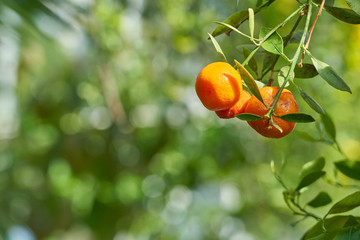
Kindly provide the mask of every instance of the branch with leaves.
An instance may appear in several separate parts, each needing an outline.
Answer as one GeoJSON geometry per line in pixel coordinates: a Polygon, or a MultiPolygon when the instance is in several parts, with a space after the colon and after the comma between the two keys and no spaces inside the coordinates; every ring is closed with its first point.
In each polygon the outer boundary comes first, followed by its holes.
{"type": "MultiPolygon", "coordinates": [[[[324,10],[337,19],[349,24],[360,24],[360,5],[358,0],[346,0],[351,9],[334,7],[331,1],[317,0],[298,1],[300,5],[286,18],[273,28],[261,28],[257,37],[254,34],[255,30],[255,15],[264,10],[276,1],[258,1],[258,8],[241,11],[233,14],[222,22],[215,22],[219,25],[209,36],[218,54],[223,61],[228,61],[215,37],[221,34],[234,32],[248,39],[253,47],[243,46],[244,61],[241,63],[234,59],[236,69],[240,74],[246,87],[260,102],[264,103],[258,87],[275,85],[277,83],[280,88],[275,97],[274,103],[268,107],[268,112],[264,116],[260,116],[248,113],[243,113],[235,116],[241,120],[250,121],[257,121],[264,118],[271,120],[276,115],[274,110],[283,90],[290,84],[296,88],[303,99],[314,111],[320,115],[320,121],[316,123],[318,127],[320,137],[315,137],[300,131],[300,137],[310,142],[322,142],[332,146],[345,158],[334,163],[334,180],[329,180],[330,178],[324,169],[326,160],[322,157],[307,163],[302,168],[297,186],[293,188],[288,187],[275,167],[275,163],[271,162],[272,171],[275,177],[284,188],[283,196],[286,204],[293,213],[303,217],[300,221],[309,218],[316,220],[316,224],[303,235],[302,239],[333,239],[337,236],[350,236],[354,233],[360,231],[360,217],[349,215],[336,215],[342,214],[360,206],[360,191],[354,192],[332,205],[326,214],[322,217],[310,210],[325,206],[331,203],[332,199],[328,193],[324,191],[319,192],[312,200],[302,205],[300,200],[303,192],[320,179],[326,178],[328,182],[337,186],[342,186],[337,179],[337,173],[340,172],[350,178],[360,181],[360,162],[355,162],[348,159],[343,152],[337,139],[335,125],[330,116],[317,101],[298,85],[296,79],[320,77],[329,85],[338,90],[352,93],[348,84],[331,66],[315,57],[309,50],[309,46],[312,36],[315,32],[315,26],[324,10]],[[297,16],[297,18],[288,35],[282,37],[277,31],[297,16]],[[294,54],[291,58],[285,54],[284,49],[290,44],[298,44],[294,54]],[[242,32],[237,28],[247,20],[249,24],[249,33],[242,32]],[[259,55],[266,55],[261,68],[258,63],[259,55]],[[287,61],[285,65],[278,66],[280,57],[287,61]],[[312,16],[314,7],[319,7],[314,20],[312,16]],[[306,55],[311,59],[311,63],[303,63],[306,55]],[[305,22],[301,28],[301,22],[305,18],[305,22]]],[[[314,122],[315,118],[307,114],[300,113],[281,115],[285,121],[303,123],[314,122]]],[[[359,188],[360,186],[350,186],[359,188]]]]}

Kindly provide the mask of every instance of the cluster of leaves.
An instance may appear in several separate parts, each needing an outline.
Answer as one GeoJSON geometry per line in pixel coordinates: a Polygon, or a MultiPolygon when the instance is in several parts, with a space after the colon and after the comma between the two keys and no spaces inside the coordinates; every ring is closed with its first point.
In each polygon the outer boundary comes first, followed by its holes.
{"type": "MultiPolygon", "coordinates": [[[[319,0],[300,2],[301,6],[279,24],[271,29],[264,27],[260,29],[258,38],[254,38],[254,22],[255,14],[265,9],[276,0],[268,1],[258,1],[256,10],[250,9],[234,13],[222,22],[218,22],[219,26],[209,35],[220,57],[225,61],[228,61],[214,37],[225,33],[229,35],[233,31],[249,39],[252,44],[240,46],[245,60],[241,63],[235,60],[235,66],[241,75],[248,90],[262,102],[262,98],[259,91],[259,87],[274,84],[273,75],[277,72],[276,81],[281,88],[278,94],[291,83],[299,92],[304,101],[316,112],[320,114],[321,121],[316,122],[320,137],[316,138],[307,133],[301,133],[302,138],[311,142],[322,142],[334,146],[346,159],[334,162],[335,178],[336,180],[338,171],[354,180],[360,180],[360,162],[349,161],[343,153],[336,139],[336,131],[334,122],[315,99],[294,82],[295,78],[312,78],[318,75],[328,84],[336,89],[351,93],[351,89],[345,81],[331,66],[315,57],[307,48],[318,17],[323,9],[337,19],[350,24],[360,24],[360,3],[356,0],[346,0],[351,9],[334,7],[334,1],[325,1],[319,0]],[[288,35],[282,36],[276,31],[287,24],[289,20],[298,15],[298,19],[288,35]],[[288,57],[283,50],[289,44],[297,44],[297,49],[292,58],[288,57]],[[248,20],[249,24],[249,35],[238,30],[239,26],[248,20]],[[311,18],[313,5],[318,6],[319,11],[310,29],[311,18]],[[297,29],[301,21],[306,15],[306,20],[304,28],[300,30],[297,29]],[[278,67],[278,61],[281,56],[288,64],[278,67]],[[305,54],[311,59],[311,63],[302,63],[305,54]]],[[[295,188],[288,188],[276,171],[273,163],[273,172],[276,178],[286,190],[282,194],[287,205],[295,215],[300,215],[306,218],[311,217],[317,220],[316,224],[306,232],[302,239],[352,239],[351,236],[358,236],[360,232],[360,218],[349,215],[337,215],[333,217],[328,217],[337,214],[341,214],[360,206],[360,191],[351,194],[332,205],[323,218],[309,211],[305,207],[317,208],[330,204],[332,200],[328,193],[321,191],[314,198],[303,206],[300,205],[300,196],[310,185],[327,174],[324,170],[325,158],[319,158],[304,165],[300,174],[299,182],[295,188]]],[[[281,116],[285,120],[295,122],[314,122],[314,118],[306,114],[300,113],[281,116]]],[[[260,120],[261,116],[250,114],[241,114],[236,117],[242,120],[251,121],[260,120]]],[[[275,97],[275,102],[269,109],[270,118],[277,101],[275,97]]],[[[334,185],[341,185],[335,180],[334,185]]]]}
{"type": "MultiPolygon", "coordinates": [[[[358,239],[360,232],[360,217],[349,215],[338,215],[349,211],[360,206],[360,190],[352,193],[332,205],[323,217],[318,216],[314,213],[308,210],[307,207],[314,209],[325,206],[332,203],[332,197],[325,191],[321,191],[311,200],[306,203],[301,207],[300,200],[303,193],[308,190],[310,185],[322,178],[326,178],[329,183],[336,186],[343,187],[337,180],[338,172],[340,172],[351,179],[360,180],[360,162],[352,161],[347,159],[334,162],[334,180],[331,179],[324,170],[325,164],[325,158],[321,157],[317,159],[304,164],[300,172],[298,183],[295,188],[289,188],[284,182],[280,175],[284,169],[285,163],[284,161],[278,173],[276,170],[274,162],[271,162],[272,170],[275,177],[281,184],[284,188],[283,195],[285,201],[290,210],[296,215],[303,216],[303,220],[309,217],[313,218],[317,220],[316,224],[307,231],[302,238],[303,240],[308,239],[318,240],[323,239],[358,239]]],[[[336,139],[336,128],[331,118],[328,114],[324,114],[317,126],[320,137],[316,139],[312,136],[306,133],[300,133],[305,140],[312,142],[322,142],[333,146],[344,156],[336,139]]]]}

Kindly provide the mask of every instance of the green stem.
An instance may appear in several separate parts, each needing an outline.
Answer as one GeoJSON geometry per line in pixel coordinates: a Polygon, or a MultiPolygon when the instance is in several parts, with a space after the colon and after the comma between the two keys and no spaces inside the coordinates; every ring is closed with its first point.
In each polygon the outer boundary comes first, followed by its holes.
{"type": "Polygon", "coordinates": [[[244,66],[249,62],[252,57],[258,50],[263,43],[275,32],[280,28],[284,26],[287,22],[295,16],[303,9],[306,4],[303,4],[295,11],[290,15],[287,18],[272,29],[271,29],[269,33],[265,35],[265,37],[260,41],[258,45],[249,55],[244,61],[242,64],[244,66]]]}
{"type": "Polygon", "coordinates": [[[321,220],[322,218],[319,217],[314,214],[307,211],[303,208],[297,203],[293,200],[291,200],[291,202],[294,206],[298,208],[298,210],[302,212],[304,216],[312,217],[313,218],[317,220],[321,220]]]}
{"type": "Polygon", "coordinates": [[[270,108],[268,112],[264,117],[270,118],[273,113],[277,103],[283,90],[285,87],[291,76],[291,74],[294,70],[296,66],[298,60],[300,56],[301,50],[304,44],[309,27],[312,13],[312,4],[309,4],[309,0],[308,3],[308,11],[305,26],[301,40],[292,60],[293,61],[291,65],[288,73],[283,84],[282,85],[275,98],[274,102],[270,108]]]}
{"type": "MultiPolygon", "coordinates": [[[[303,15],[300,15],[296,21],[294,25],[289,34],[285,37],[284,42],[284,48],[286,47],[291,38],[293,34],[297,28],[299,24],[302,19],[303,15]]],[[[277,55],[274,61],[270,67],[266,70],[264,72],[261,77],[262,80],[269,71],[274,71],[274,68],[276,64],[280,57],[280,55],[277,55]]]]}

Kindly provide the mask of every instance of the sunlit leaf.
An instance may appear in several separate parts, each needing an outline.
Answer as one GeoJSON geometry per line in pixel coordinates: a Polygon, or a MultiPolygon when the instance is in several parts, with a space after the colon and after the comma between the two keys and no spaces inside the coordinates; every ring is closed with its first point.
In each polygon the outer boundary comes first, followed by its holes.
{"type": "Polygon", "coordinates": [[[310,161],[304,164],[300,172],[300,177],[302,178],[307,175],[308,175],[313,172],[317,172],[322,170],[324,168],[325,164],[325,158],[323,157],[321,157],[315,160],[311,161],[310,161]]]}
{"type": "Polygon", "coordinates": [[[251,8],[248,9],[249,17],[249,27],[250,35],[253,39],[254,33],[254,10],[251,8]]]}
{"type": "Polygon", "coordinates": [[[338,75],[332,67],[325,63],[317,59],[312,57],[312,61],[317,71],[322,78],[330,85],[339,90],[346,91],[350,93],[351,93],[351,89],[350,88],[342,77],[338,75]]]}
{"type": "Polygon", "coordinates": [[[356,13],[360,15],[360,0],[346,0],[346,2],[352,10],[356,12],[356,13]]]}
{"type": "MultiPolygon", "coordinates": [[[[275,31],[271,36],[269,36],[261,46],[267,51],[275,54],[279,54],[283,52],[283,40],[279,34],[275,31]]],[[[263,39],[271,30],[270,28],[266,28],[262,27],[260,31],[259,36],[260,39],[263,39]]]]}
{"type": "Polygon", "coordinates": [[[324,125],[325,130],[329,136],[333,141],[336,139],[336,130],[335,125],[333,121],[329,115],[328,114],[324,114],[320,116],[322,117],[321,118],[322,122],[324,125]]]}
{"type": "MultiPolygon", "coordinates": [[[[290,69],[290,66],[285,66],[281,68],[277,76],[277,78],[279,86],[282,86],[284,84],[285,80],[286,79],[290,69]]],[[[292,81],[294,78],[294,74],[295,73],[291,72],[290,79],[288,79],[292,81]]],[[[289,81],[288,81],[285,86],[285,87],[289,86],[289,81]]]]}
{"type": "Polygon", "coordinates": [[[307,93],[304,90],[299,87],[298,88],[301,96],[308,105],[315,111],[321,114],[325,114],[325,112],[319,104],[307,93]]]}
{"type": "Polygon", "coordinates": [[[222,60],[222,61],[227,62],[226,56],[224,54],[220,46],[214,37],[209,33],[208,34],[219,56],[222,60]]]}
{"type": "Polygon", "coordinates": [[[351,210],[359,206],[360,206],[360,191],[357,191],[347,196],[332,206],[328,212],[328,214],[332,214],[343,213],[351,210]]]}
{"type": "Polygon", "coordinates": [[[263,118],[264,117],[253,114],[247,113],[243,113],[236,116],[236,117],[240,119],[240,120],[251,121],[255,121],[259,120],[263,118]]]}
{"type": "Polygon", "coordinates": [[[330,203],[332,200],[328,193],[324,192],[320,192],[318,195],[309,202],[308,201],[307,205],[312,207],[315,208],[324,206],[330,203]]]}
{"type": "Polygon", "coordinates": [[[309,186],[310,185],[316,181],[324,175],[325,175],[326,172],[322,171],[315,171],[317,172],[312,172],[302,178],[295,190],[298,191],[305,187],[309,186]]]}
{"type": "Polygon", "coordinates": [[[342,161],[338,161],[334,163],[337,170],[338,170],[345,175],[351,178],[358,180],[360,180],[360,163],[359,161],[343,160],[342,161]]]}
{"type": "Polygon", "coordinates": [[[319,221],[311,228],[307,231],[301,239],[302,240],[332,240],[346,224],[350,217],[351,216],[337,216],[330,218],[323,221],[319,221]],[[324,229],[326,229],[325,233],[324,229]]]}
{"type": "Polygon", "coordinates": [[[295,78],[312,78],[318,75],[318,73],[316,69],[313,64],[309,64],[305,63],[301,68],[297,66],[296,66],[294,70],[295,74],[295,78]]]}
{"type": "Polygon", "coordinates": [[[235,60],[238,72],[239,72],[246,85],[252,94],[257,98],[263,103],[264,103],[258,87],[254,79],[251,75],[239,62],[235,60]]]}
{"type": "Polygon", "coordinates": [[[352,24],[360,24],[360,15],[354,11],[350,9],[341,8],[335,7],[325,6],[326,11],[336,18],[344,22],[352,24]]]}
{"type": "Polygon", "coordinates": [[[280,118],[289,122],[304,123],[314,122],[316,120],[311,116],[306,114],[300,113],[290,113],[292,114],[288,114],[280,116],[280,118]]]}

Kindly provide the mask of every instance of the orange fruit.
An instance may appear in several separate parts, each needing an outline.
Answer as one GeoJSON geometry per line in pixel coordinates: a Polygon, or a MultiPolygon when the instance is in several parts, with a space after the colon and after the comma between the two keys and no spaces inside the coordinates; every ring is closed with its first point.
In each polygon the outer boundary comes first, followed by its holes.
{"type": "Polygon", "coordinates": [[[233,118],[237,115],[243,113],[247,104],[247,102],[251,97],[250,93],[245,90],[242,90],[242,92],[240,96],[240,98],[233,106],[229,108],[224,110],[216,111],[216,113],[219,117],[224,119],[233,118]]]}
{"type": "Polygon", "coordinates": [[[231,107],[239,100],[242,89],[241,77],[239,73],[229,64],[224,62],[215,62],[210,64],[203,68],[197,77],[195,85],[196,92],[199,98],[203,104],[206,108],[213,111],[217,111],[227,109],[231,107]]]}
{"type": "MultiPolygon", "coordinates": [[[[255,121],[248,121],[248,124],[260,134],[263,136],[271,138],[280,138],[285,136],[291,132],[295,128],[295,123],[286,121],[278,117],[286,114],[295,113],[299,112],[297,103],[292,93],[288,90],[284,89],[282,92],[274,110],[275,115],[271,115],[273,120],[282,130],[282,133],[280,130],[273,126],[269,119],[263,119],[255,121]]],[[[269,107],[274,103],[275,97],[280,88],[278,87],[265,87],[260,89],[260,93],[263,99],[266,106],[262,103],[253,95],[249,100],[245,108],[245,113],[250,113],[258,115],[263,116],[269,111],[269,107]]]]}

